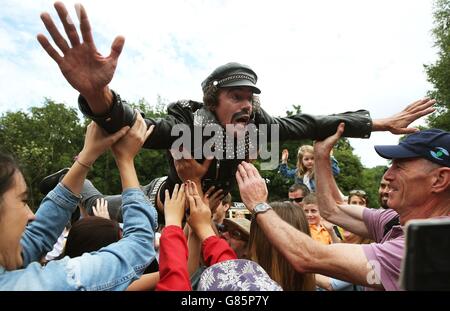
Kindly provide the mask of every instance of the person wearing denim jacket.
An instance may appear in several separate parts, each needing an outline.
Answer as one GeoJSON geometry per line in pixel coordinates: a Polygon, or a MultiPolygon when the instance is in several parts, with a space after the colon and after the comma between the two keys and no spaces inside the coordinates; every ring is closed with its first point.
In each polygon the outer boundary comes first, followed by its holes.
{"type": "MultiPolygon", "coordinates": [[[[0,241],[0,290],[125,290],[132,281],[140,277],[146,267],[153,260],[155,253],[153,245],[154,233],[157,223],[157,212],[140,189],[133,163],[134,156],[140,148],[136,142],[141,141],[149,136],[153,128],[148,129],[141,118],[122,140],[118,140],[127,132],[127,127],[114,135],[106,136],[97,125],[92,122],[87,131],[84,150],[85,157],[74,163],[71,169],[60,183],[44,199],[36,215],[35,220],[26,227],[20,239],[21,255],[15,258],[4,241],[0,241]],[[51,261],[43,267],[39,262],[42,256],[51,249],[80,200],[79,192],[89,168],[98,156],[116,141],[118,141],[112,148],[121,174],[123,193],[124,233],[121,240],[95,252],[87,253],[75,258],[64,257],[60,260],[51,261]],[[129,144],[133,144],[137,147],[130,149],[129,144]]],[[[5,209],[12,208],[3,201],[0,210],[0,217],[5,217],[5,209]]],[[[20,175],[19,178],[23,178],[17,167],[13,167],[11,176],[20,175]]],[[[11,182],[9,188],[17,187],[20,182],[11,182]]],[[[8,190],[0,198],[5,199],[8,190]]],[[[21,222],[26,225],[26,219],[21,222]]],[[[19,207],[17,213],[21,212],[19,207]]]]}
{"type": "MultiPolygon", "coordinates": [[[[278,169],[281,175],[286,178],[294,179],[295,184],[304,184],[303,179],[302,177],[298,177],[298,168],[294,168],[290,169],[287,164],[288,163],[281,162],[278,169]]],[[[335,176],[339,175],[340,171],[340,169],[338,161],[332,156],[330,158],[331,162],[332,170],[334,176],[335,176]]],[[[311,192],[315,192],[316,184],[315,186],[315,182],[314,178],[309,180],[309,185],[306,185],[311,192]]]]}

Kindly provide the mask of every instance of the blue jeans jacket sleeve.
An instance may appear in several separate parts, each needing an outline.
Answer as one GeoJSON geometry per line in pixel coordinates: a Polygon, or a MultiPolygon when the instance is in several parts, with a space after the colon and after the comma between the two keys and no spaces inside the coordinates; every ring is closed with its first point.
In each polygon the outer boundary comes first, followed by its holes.
{"type": "Polygon", "coordinates": [[[59,183],[43,200],[36,214],[36,219],[27,226],[21,240],[22,250],[22,255],[24,262],[24,267],[34,261],[39,261],[41,257],[51,250],[62,232],[65,226],[70,219],[72,213],[75,209],[80,199],[72,193],[65,187],[59,183]]]}
{"type": "Polygon", "coordinates": [[[126,289],[131,282],[139,277],[155,256],[154,243],[154,233],[157,223],[157,212],[149,202],[140,189],[126,189],[123,193],[124,235],[120,241],[103,248],[96,252],[86,253],[79,257],[73,258],[66,257],[60,260],[50,262],[44,267],[36,262],[30,264],[24,269],[12,271],[6,271],[0,266],[0,290],[122,290],[126,289]]]}
{"type": "Polygon", "coordinates": [[[90,253],[68,261],[67,268],[71,276],[71,283],[75,290],[125,290],[132,281],[140,277],[145,269],[155,257],[154,242],[154,232],[157,226],[157,213],[155,209],[140,189],[125,189],[122,195],[123,204],[124,234],[122,240],[101,249],[97,252],[90,253]]]}
{"type": "Polygon", "coordinates": [[[279,166],[279,173],[283,176],[287,178],[293,178],[295,177],[297,173],[297,169],[289,169],[287,165],[288,164],[282,163],[279,166]]]}
{"type": "Polygon", "coordinates": [[[331,164],[332,168],[333,176],[336,176],[340,174],[340,170],[338,161],[332,156],[331,157],[331,164]]]}

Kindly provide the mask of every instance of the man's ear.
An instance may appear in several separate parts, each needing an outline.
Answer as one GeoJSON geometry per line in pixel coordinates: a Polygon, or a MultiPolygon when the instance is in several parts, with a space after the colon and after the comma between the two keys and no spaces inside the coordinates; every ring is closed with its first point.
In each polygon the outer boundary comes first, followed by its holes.
{"type": "Polygon", "coordinates": [[[450,187],[450,168],[446,167],[437,168],[434,174],[434,180],[432,186],[432,192],[437,193],[439,193],[449,191],[450,187]]]}

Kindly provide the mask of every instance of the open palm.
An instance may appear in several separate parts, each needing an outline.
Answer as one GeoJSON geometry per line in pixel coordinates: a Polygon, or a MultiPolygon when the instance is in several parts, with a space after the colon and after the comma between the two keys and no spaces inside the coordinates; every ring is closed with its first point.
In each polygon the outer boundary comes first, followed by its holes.
{"type": "Polygon", "coordinates": [[[71,46],[61,34],[56,27],[52,19],[48,13],[42,13],[41,18],[57,47],[59,48],[63,55],[62,57],[42,33],[37,36],[38,41],[45,50],[56,62],[67,81],[86,98],[92,97],[103,91],[112,79],[117,65],[118,58],[122,50],[124,43],[124,38],[120,36],[116,37],[112,45],[110,55],[106,57],[102,56],[98,51],[93,40],[90,24],[85,10],[82,5],[76,5],[76,9],[78,13],[82,38],[84,42],[81,42],[75,26],[70,17],[64,4],[60,2],[56,2],[54,6],[63,25],[71,46]]]}

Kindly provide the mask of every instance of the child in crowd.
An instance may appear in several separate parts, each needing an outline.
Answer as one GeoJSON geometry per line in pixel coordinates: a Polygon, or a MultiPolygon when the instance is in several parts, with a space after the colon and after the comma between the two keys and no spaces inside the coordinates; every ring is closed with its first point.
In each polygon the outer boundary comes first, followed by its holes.
{"type": "Polygon", "coordinates": [[[310,193],[304,198],[303,203],[303,208],[307,218],[309,225],[311,236],[313,239],[326,245],[334,243],[340,243],[341,239],[337,234],[341,235],[336,226],[332,224],[321,218],[318,205],[316,196],[314,193],[310,193]]]}
{"type": "MultiPolygon", "coordinates": [[[[309,145],[303,145],[299,147],[297,155],[297,163],[295,169],[290,169],[287,164],[289,155],[287,148],[282,151],[282,158],[281,163],[279,167],[279,173],[283,176],[287,178],[294,178],[295,184],[302,184],[306,185],[311,192],[315,192],[314,169],[314,157],[313,146],[309,145]]],[[[340,169],[337,161],[331,154],[332,167],[333,173],[335,176],[340,173],[340,169]]]]}

